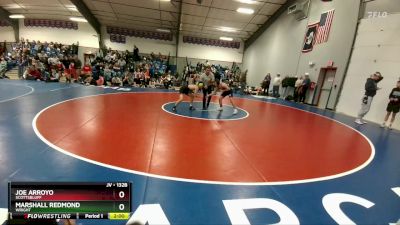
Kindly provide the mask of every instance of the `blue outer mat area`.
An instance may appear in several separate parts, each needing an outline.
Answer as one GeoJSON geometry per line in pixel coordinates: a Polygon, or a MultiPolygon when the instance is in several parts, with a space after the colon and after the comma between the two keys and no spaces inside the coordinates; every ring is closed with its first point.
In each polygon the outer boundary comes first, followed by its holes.
{"type": "MultiPolygon", "coordinates": [[[[309,111],[334,119],[357,129],[370,139],[376,149],[376,155],[372,162],[361,171],[336,179],[318,182],[288,185],[262,185],[252,186],[205,184],[191,183],[154,178],[122,172],[92,164],[70,157],[52,149],[40,140],[35,134],[32,128],[32,120],[39,111],[48,106],[64,100],[84,96],[109,93],[126,92],[127,90],[110,89],[61,84],[46,84],[42,82],[14,81],[6,81],[0,80],[0,95],[5,99],[25,93],[26,88],[15,94],[6,96],[7,89],[3,89],[4,84],[28,85],[36,89],[33,93],[16,99],[0,103],[0,208],[7,208],[7,181],[129,181],[133,183],[133,210],[144,204],[159,204],[171,224],[230,224],[231,221],[224,206],[223,200],[252,199],[272,199],[281,203],[291,210],[297,217],[301,224],[337,224],[324,207],[321,201],[326,194],[343,193],[358,196],[375,204],[369,208],[350,202],[341,204],[341,209],[345,215],[357,224],[385,224],[398,222],[400,215],[400,197],[391,188],[400,187],[400,150],[400,131],[379,128],[378,124],[371,123],[361,126],[353,124],[354,118],[304,105],[273,99],[256,99],[250,96],[243,97],[249,99],[285,105],[309,111]]],[[[260,224],[277,223],[281,219],[275,212],[265,209],[248,209],[244,211],[251,224],[260,224]]],[[[79,224],[113,225],[126,223],[123,221],[99,221],[79,220],[79,224]]],[[[162,90],[132,88],[128,91],[153,92],[162,90]]],[[[60,119],[68,119],[68,115],[60,115],[60,119]]],[[[228,105],[225,113],[230,114],[228,105]]]]}

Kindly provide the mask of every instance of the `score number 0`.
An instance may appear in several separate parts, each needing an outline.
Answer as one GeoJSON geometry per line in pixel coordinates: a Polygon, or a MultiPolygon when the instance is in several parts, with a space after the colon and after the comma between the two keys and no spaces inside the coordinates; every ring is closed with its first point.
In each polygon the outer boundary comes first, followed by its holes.
{"type": "MultiPolygon", "coordinates": [[[[118,197],[121,199],[122,199],[126,196],[125,195],[124,191],[121,191],[118,193],[118,197]]],[[[120,204],[119,205],[119,210],[122,211],[125,209],[125,205],[122,203],[120,204]]]]}

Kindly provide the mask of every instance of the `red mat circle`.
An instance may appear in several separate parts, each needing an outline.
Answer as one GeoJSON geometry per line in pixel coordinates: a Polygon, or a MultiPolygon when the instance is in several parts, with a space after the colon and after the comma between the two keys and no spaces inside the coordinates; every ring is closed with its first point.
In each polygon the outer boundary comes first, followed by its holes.
{"type": "Polygon", "coordinates": [[[164,103],[176,100],[178,94],[164,93],[124,93],[93,96],[70,100],[48,107],[37,116],[35,125],[39,136],[45,141],[58,150],[64,151],[74,156],[104,165],[156,176],[165,176],[175,179],[185,179],[218,182],[251,182],[294,183],[328,179],[345,175],[361,169],[371,160],[374,152],[370,142],[358,132],[342,124],[318,115],[288,107],[253,100],[234,98],[237,105],[250,113],[249,117],[243,120],[231,121],[206,121],[174,116],[163,111],[161,107],[164,103]]]}

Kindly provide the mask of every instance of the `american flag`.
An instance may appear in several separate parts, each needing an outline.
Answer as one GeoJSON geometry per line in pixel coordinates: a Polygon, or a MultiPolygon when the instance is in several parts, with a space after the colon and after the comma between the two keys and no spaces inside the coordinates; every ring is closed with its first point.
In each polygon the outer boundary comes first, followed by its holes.
{"type": "Polygon", "coordinates": [[[319,25],[315,42],[315,44],[319,44],[325,42],[327,42],[331,26],[334,15],[334,10],[335,9],[331,10],[322,14],[320,20],[319,25]]]}

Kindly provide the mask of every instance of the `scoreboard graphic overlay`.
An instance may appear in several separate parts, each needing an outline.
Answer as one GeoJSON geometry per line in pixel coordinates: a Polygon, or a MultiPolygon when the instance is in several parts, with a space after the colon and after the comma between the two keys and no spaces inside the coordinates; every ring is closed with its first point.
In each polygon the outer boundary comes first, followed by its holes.
{"type": "Polygon", "coordinates": [[[128,219],[131,211],[131,183],[125,182],[85,183],[67,183],[19,182],[9,182],[9,219],[27,219],[29,220],[42,219],[128,219]]]}

